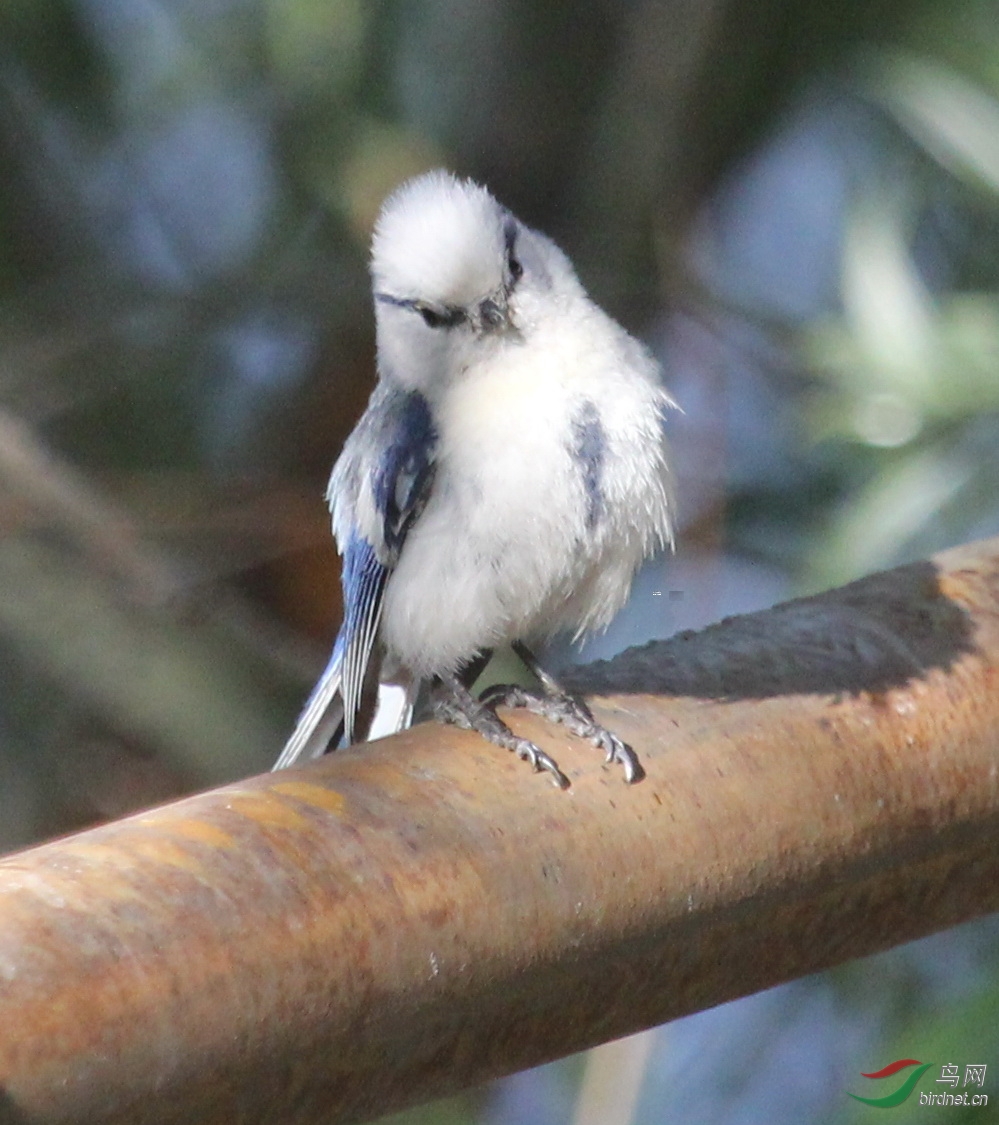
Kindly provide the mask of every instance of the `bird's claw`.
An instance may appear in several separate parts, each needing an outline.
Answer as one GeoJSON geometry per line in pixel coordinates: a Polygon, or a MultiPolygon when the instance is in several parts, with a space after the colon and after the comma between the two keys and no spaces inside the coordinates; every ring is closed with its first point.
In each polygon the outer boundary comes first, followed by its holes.
{"type": "Polygon", "coordinates": [[[477,700],[460,683],[444,681],[443,685],[448,694],[441,695],[434,704],[434,712],[438,720],[475,731],[493,744],[515,752],[520,759],[529,763],[535,772],[545,771],[550,775],[555,785],[561,789],[570,788],[570,781],[553,759],[533,743],[514,734],[496,713],[494,705],[486,699],[486,692],[481,700],[477,700]]]}
{"type": "Polygon", "coordinates": [[[611,732],[603,728],[598,728],[607,738],[605,762],[609,764],[616,762],[622,766],[626,783],[633,784],[642,780],[645,776],[645,772],[637,755],[633,748],[611,732]]]}
{"type": "Polygon", "coordinates": [[[570,781],[553,759],[533,743],[519,738],[513,748],[520,759],[529,763],[535,772],[546,771],[552,776],[553,783],[562,790],[570,787],[570,781]]]}
{"type": "Polygon", "coordinates": [[[619,763],[622,767],[627,785],[637,783],[645,777],[645,772],[635,751],[619,737],[596,722],[586,704],[565,692],[538,694],[517,685],[492,685],[481,695],[482,704],[492,709],[500,705],[525,708],[551,721],[562,724],[573,733],[591,742],[599,749],[604,750],[606,763],[619,763]]]}

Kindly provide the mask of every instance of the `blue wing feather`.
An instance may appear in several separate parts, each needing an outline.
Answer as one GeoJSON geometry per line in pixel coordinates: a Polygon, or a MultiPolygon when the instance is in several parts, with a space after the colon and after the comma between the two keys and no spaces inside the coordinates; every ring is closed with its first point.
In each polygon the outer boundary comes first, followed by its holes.
{"type": "Polygon", "coordinates": [[[341,689],[344,703],[344,734],[348,744],[353,740],[354,724],[360,708],[364,679],[381,614],[382,596],[389,569],[379,561],[371,544],[362,538],[353,537],[344,548],[343,576],[344,604],[345,616],[339,637],[344,651],[341,689]]]}
{"type": "Polygon", "coordinates": [[[436,441],[436,434],[427,401],[417,392],[409,392],[400,411],[394,440],[387,445],[373,479],[373,493],[376,509],[382,518],[382,537],[388,555],[394,565],[409,529],[425,503],[433,473],[432,451],[436,441]]]}
{"type": "Polygon", "coordinates": [[[408,531],[423,509],[432,486],[437,435],[426,399],[416,391],[407,392],[384,379],[375,390],[367,410],[348,440],[331,477],[328,498],[332,507],[334,527],[343,555],[344,618],[329,666],[314,690],[275,768],[290,765],[299,758],[323,753],[333,734],[342,729],[346,742],[351,742],[362,701],[363,689],[380,622],[385,585],[398,560],[408,531]],[[358,527],[358,513],[362,508],[374,514],[374,525],[358,527]],[[360,503],[363,491],[369,499],[367,506],[360,503]]]}
{"type": "Polygon", "coordinates": [[[295,729],[272,768],[276,770],[290,767],[300,760],[310,760],[323,754],[331,743],[336,744],[341,737],[344,725],[343,697],[341,691],[343,646],[338,636],[330,661],[309,697],[298,720],[295,729]]]}

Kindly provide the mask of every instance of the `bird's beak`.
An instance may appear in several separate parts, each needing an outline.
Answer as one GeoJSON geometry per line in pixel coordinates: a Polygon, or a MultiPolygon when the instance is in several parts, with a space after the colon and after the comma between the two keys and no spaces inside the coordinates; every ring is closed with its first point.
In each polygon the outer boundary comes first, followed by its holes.
{"type": "Polygon", "coordinates": [[[474,316],[475,326],[480,332],[487,333],[503,332],[511,328],[510,312],[505,293],[499,292],[482,300],[476,308],[474,316]]]}

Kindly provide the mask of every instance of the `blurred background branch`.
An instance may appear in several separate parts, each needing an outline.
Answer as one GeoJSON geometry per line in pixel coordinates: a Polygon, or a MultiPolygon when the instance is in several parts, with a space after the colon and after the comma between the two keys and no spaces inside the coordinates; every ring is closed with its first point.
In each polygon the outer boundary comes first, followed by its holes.
{"type": "MultiPolygon", "coordinates": [[[[197,788],[257,771],[270,761],[323,660],[339,615],[337,566],[321,496],[330,465],[373,385],[373,338],[366,261],[370,224],[385,193],[406,176],[439,163],[486,181],[498,197],[565,246],[594,296],[654,347],[685,414],[670,421],[681,508],[680,554],[649,565],[619,621],[580,652],[558,644],[548,659],[588,660],[999,531],[999,12],[996,0],[726,0],[423,1],[299,0],[16,0],[0,8],[0,791],[0,847],[12,848],[197,788]]],[[[700,1106],[703,1121],[852,1119],[843,1090],[891,1042],[903,1058],[945,1027],[951,1054],[999,1001],[999,939],[989,922],[678,1024],[648,1049],[631,1116],[636,1125],[700,1106]]],[[[534,1071],[434,1111],[437,1123],[562,1125],[574,1116],[580,1063],[534,1071]]]]}

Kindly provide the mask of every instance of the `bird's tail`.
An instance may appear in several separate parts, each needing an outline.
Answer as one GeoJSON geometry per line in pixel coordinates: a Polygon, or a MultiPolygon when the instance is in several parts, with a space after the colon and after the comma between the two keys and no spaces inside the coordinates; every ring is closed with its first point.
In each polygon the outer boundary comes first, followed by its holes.
{"type": "Polygon", "coordinates": [[[341,686],[342,653],[338,644],[327,667],[310,696],[291,735],[272,769],[277,770],[287,768],[301,761],[306,761],[322,756],[331,745],[337,745],[342,735],[344,727],[344,708],[341,686]]]}
{"type": "MultiPolygon", "coordinates": [[[[272,769],[279,770],[319,757],[328,751],[346,744],[345,706],[342,688],[343,647],[338,640],[331,659],[304,707],[295,728],[272,769]]],[[[370,706],[365,708],[358,728],[356,715],[352,731],[353,737],[369,741],[395,733],[412,725],[414,708],[421,686],[421,681],[400,675],[387,682],[378,682],[377,676],[372,674],[370,706]]]]}

